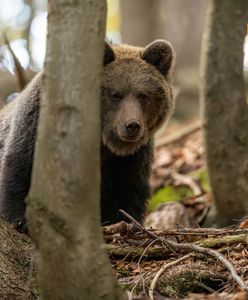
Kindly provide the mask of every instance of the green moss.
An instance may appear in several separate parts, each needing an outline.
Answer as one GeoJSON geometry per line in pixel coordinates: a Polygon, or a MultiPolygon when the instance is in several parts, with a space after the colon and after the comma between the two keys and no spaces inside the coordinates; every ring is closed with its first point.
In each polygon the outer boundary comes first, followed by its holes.
{"type": "MultiPolygon", "coordinates": [[[[154,211],[159,204],[168,202],[177,201],[181,200],[188,197],[193,196],[193,193],[189,186],[183,186],[175,187],[172,185],[167,185],[167,186],[157,191],[151,198],[148,204],[148,210],[149,212],[154,211]]],[[[187,175],[197,182],[199,182],[201,188],[204,192],[208,192],[210,191],[210,187],[208,179],[207,173],[205,170],[201,169],[193,172],[187,175]]]]}
{"type": "Polygon", "coordinates": [[[197,274],[193,272],[188,271],[190,272],[185,272],[181,274],[171,278],[167,280],[163,280],[158,282],[157,290],[163,295],[169,297],[180,297],[180,298],[185,296],[190,292],[197,291],[198,293],[198,290],[195,285],[195,280],[196,282],[197,274]]]}
{"type": "Polygon", "coordinates": [[[219,290],[223,286],[223,282],[226,282],[226,277],[219,274],[214,273],[214,271],[208,270],[203,270],[199,269],[194,271],[190,271],[184,270],[166,275],[166,274],[159,279],[157,284],[156,289],[160,294],[166,297],[172,297],[183,298],[189,293],[209,293],[211,289],[213,292],[219,290]]]}
{"type": "Polygon", "coordinates": [[[170,202],[174,201],[178,201],[182,199],[187,197],[192,196],[192,192],[189,188],[185,186],[175,187],[169,185],[157,191],[152,197],[149,201],[148,206],[148,211],[150,212],[156,209],[157,206],[162,203],[170,202]]]}

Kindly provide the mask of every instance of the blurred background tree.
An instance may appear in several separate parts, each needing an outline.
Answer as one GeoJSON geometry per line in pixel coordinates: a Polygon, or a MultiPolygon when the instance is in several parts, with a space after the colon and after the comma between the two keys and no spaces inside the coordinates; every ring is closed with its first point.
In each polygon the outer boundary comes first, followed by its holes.
{"type": "Polygon", "coordinates": [[[243,54],[244,39],[248,17],[248,2],[244,0],[221,1],[217,0],[210,0],[208,6],[202,55],[202,81],[201,92],[203,116],[203,129],[205,141],[206,160],[208,168],[208,173],[212,192],[215,201],[212,206],[212,209],[206,220],[206,225],[212,225],[227,226],[247,215],[248,209],[248,190],[247,186],[248,176],[248,114],[243,72],[244,67],[243,54]]]}

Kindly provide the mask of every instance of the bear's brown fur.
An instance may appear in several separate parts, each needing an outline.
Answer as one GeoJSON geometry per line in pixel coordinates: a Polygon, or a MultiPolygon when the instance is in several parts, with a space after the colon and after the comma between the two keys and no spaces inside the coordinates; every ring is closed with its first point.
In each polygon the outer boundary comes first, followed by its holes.
{"type": "MultiPolygon", "coordinates": [[[[170,44],[163,40],[158,40],[143,48],[133,47],[125,45],[113,46],[106,43],[103,69],[101,101],[102,107],[102,204],[102,223],[109,224],[124,219],[118,214],[118,209],[123,209],[141,222],[145,210],[146,202],[149,197],[149,186],[148,182],[153,154],[152,143],[154,133],[164,122],[168,120],[174,109],[174,101],[171,86],[170,75],[174,59],[174,52],[170,44]]],[[[25,198],[29,190],[36,132],[43,81],[42,72],[37,75],[23,92],[0,112],[0,212],[3,217],[16,225],[25,223],[25,198]]]]}

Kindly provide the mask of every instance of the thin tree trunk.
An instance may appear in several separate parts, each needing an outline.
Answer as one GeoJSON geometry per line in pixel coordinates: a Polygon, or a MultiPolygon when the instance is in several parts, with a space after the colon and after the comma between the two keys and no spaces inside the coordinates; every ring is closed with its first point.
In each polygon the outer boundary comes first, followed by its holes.
{"type": "Polygon", "coordinates": [[[248,114],[243,75],[243,46],[248,18],[248,0],[210,0],[208,10],[206,24],[206,30],[203,48],[202,71],[202,84],[201,93],[203,113],[207,163],[210,182],[214,199],[214,205],[211,213],[207,221],[207,225],[214,221],[215,224],[222,225],[226,225],[232,223],[248,213],[248,114]]]}
{"type": "Polygon", "coordinates": [[[28,201],[28,219],[30,232],[35,244],[38,269],[38,277],[42,298],[46,300],[69,299],[97,300],[102,299],[123,299],[122,292],[113,279],[110,265],[103,247],[103,240],[100,227],[100,78],[102,64],[106,11],[106,1],[90,0],[81,1],[51,0],[49,4],[48,15],[48,47],[45,72],[45,85],[41,108],[32,181],[32,186],[28,201]]]}

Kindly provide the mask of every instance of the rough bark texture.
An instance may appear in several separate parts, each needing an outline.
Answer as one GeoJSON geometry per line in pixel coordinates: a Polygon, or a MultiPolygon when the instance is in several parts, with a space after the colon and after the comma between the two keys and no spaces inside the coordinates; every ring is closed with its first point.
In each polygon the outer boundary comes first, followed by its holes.
{"type": "Polygon", "coordinates": [[[45,72],[45,85],[41,108],[31,190],[28,200],[29,204],[27,214],[30,232],[36,247],[36,260],[38,267],[38,279],[42,298],[47,300],[68,299],[88,299],[92,300],[107,299],[123,299],[122,292],[116,284],[112,277],[111,268],[103,248],[103,241],[100,229],[100,79],[102,64],[106,8],[106,1],[90,0],[81,1],[71,0],[53,0],[49,2],[48,19],[48,47],[45,72]]]}
{"type": "Polygon", "coordinates": [[[248,114],[243,75],[243,46],[246,29],[246,25],[248,18],[248,0],[210,0],[207,15],[205,36],[203,48],[202,71],[202,86],[201,90],[207,163],[210,181],[215,203],[211,213],[207,221],[207,225],[213,222],[218,225],[226,225],[238,220],[248,213],[248,114]]]}
{"type": "Polygon", "coordinates": [[[4,300],[33,299],[37,299],[37,289],[35,277],[33,276],[34,268],[32,258],[32,244],[29,238],[24,234],[18,232],[9,224],[1,219],[0,220],[0,267],[0,299],[4,300]]]}

